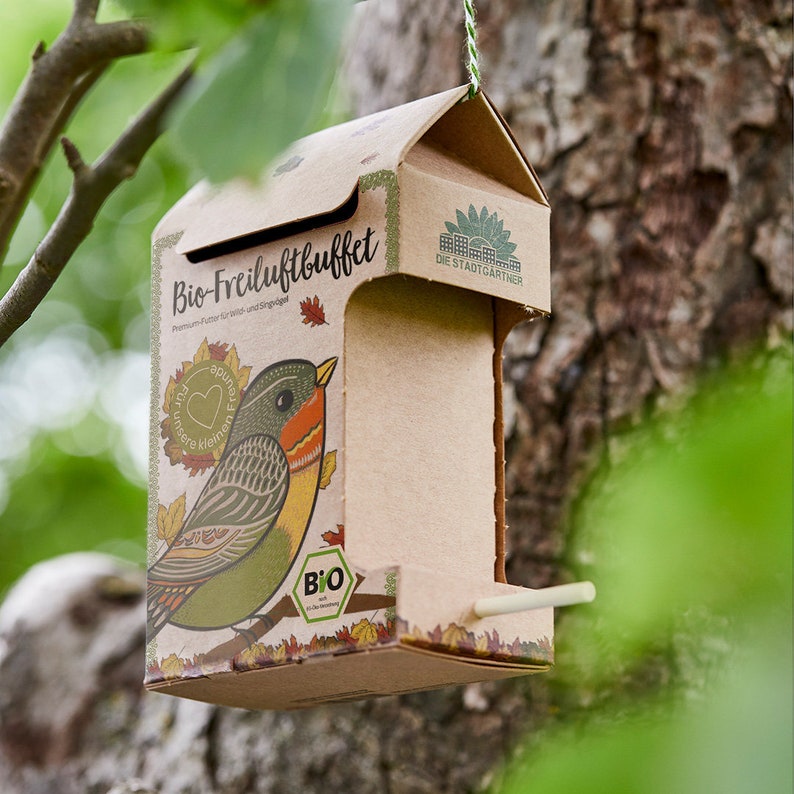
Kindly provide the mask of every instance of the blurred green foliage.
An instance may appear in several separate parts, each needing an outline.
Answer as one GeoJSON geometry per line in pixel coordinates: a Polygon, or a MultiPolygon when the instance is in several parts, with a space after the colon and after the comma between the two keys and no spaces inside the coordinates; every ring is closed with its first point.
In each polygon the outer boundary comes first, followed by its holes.
{"type": "Polygon", "coordinates": [[[120,475],[111,458],[70,455],[45,436],[37,439],[31,448],[26,468],[15,480],[11,489],[11,497],[4,512],[2,537],[3,555],[0,559],[0,576],[8,582],[40,559],[73,551],[77,548],[91,548],[124,557],[143,558],[140,550],[146,510],[146,493],[141,487],[120,475]]]}
{"type": "MultiPolygon", "coordinates": [[[[350,2],[346,0],[275,0],[261,3],[244,0],[190,0],[166,2],[151,0],[102,1],[99,22],[134,15],[148,17],[155,36],[155,52],[116,62],[83,102],[66,132],[89,163],[110,146],[134,116],[192,60],[198,59],[196,83],[171,121],[172,129],[153,147],[136,175],[108,199],[91,233],[35,315],[0,352],[0,594],[33,563],[59,553],[81,549],[108,549],[145,563],[146,471],[148,448],[148,353],[150,236],[158,221],[198,178],[255,177],[283,146],[322,124],[350,2]]],[[[52,44],[72,14],[73,0],[29,0],[22,9],[18,3],[0,3],[0,42],[4,67],[0,72],[0,115],[4,115],[26,73],[37,41],[52,44]]],[[[0,289],[5,291],[28,260],[68,195],[72,176],[58,150],[50,158],[13,239],[0,276],[0,289]]]]}
{"type": "Polygon", "coordinates": [[[704,384],[689,408],[612,444],[611,465],[578,510],[577,550],[580,574],[597,582],[598,597],[592,605],[574,608],[563,619],[555,673],[562,700],[569,697],[568,726],[528,740],[521,759],[512,764],[497,790],[502,794],[628,792],[632,794],[787,793],[792,790],[792,365],[790,348],[704,384]]]}
{"type": "Polygon", "coordinates": [[[242,26],[261,13],[268,6],[268,0],[162,0],[119,0],[120,5],[131,17],[146,19],[153,23],[152,32],[155,48],[165,51],[177,51],[189,48],[197,48],[199,57],[205,60],[212,56],[235,36],[242,26]]]}
{"type": "Polygon", "coordinates": [[[342,34],[347,22],[349,5],[341,0],[273,0],[265,6],[265,11],[249,21],[240,33],[223,49],[197,81],[181,111],[176,114],[174,131],[179,146],[199,172],[214,182],[222,182],[241,174],[254,177],[294,140],[315,130],[333,84],[342,34]],[[219,141],[224,155],[219,156],[219,141]]]}

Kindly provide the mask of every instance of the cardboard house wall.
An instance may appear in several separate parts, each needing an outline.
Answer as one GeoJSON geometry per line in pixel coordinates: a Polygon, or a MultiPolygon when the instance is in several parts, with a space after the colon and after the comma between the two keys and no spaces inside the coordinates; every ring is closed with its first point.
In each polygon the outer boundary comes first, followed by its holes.
{"type": "MultiPolygon", "coordinates": [[[[153,237],[152,427],[149,550],[150,566],[147,686],[193,698],[243,706],[289,708],[545,670],[552,659],[552,609],[477,620],[471,610],[475,598],[521,591],[504,580],[504,473],[500,348],[515,321],[549,311],[549,204],[542,188],[497,111],[483,93],[468,101],[462,87],[317,133],[294,144],[259,188],[241,182],[218,189],[196,187],[163,219],[153,237]],[[283,431],[280,444],[289,461],[281,495],[260,480],[240,497],[230,475],[249,448],[271,449],[276,443],[249,417],[267,379],[309,364],[317,370],[315,395],[304,406],[315,418],[306,434],[283,431]],[[245,498],[249,515],[266,515],[255,529],[209,506],[245,498]],[[284,535],[278,566],[262,549],[284,535]],[[255,549],[234,544],[257,531],[266,536],[255,549]]],[[[254,457],[254,466],[278,479],[279,467],[254,457]]]]}

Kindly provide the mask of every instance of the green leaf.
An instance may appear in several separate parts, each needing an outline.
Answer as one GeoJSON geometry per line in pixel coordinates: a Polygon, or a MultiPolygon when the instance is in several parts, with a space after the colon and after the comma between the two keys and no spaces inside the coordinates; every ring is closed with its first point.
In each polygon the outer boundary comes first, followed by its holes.
{"type": "Polygon", "coordinates": [[[459,234],[460,232],[459,228],[450,222],[446,221],[445,225],[448,231],[448,233],[452,235],[459,234]]]}
{"type": "Polygon", "coordinates": [[[456,210],[456,216],[460,233],[469,236],[473,236],[474,232],[467,216],[460,210],[456,210]]]}
{"type": "Polygon", "coordinates": [[[198,47],[204,60],[216,52],[228,41],[250,20],[263,12],[260,3],[231,0],[141,0],[120,0],[120,4],[130,15],[150,19],[154,48],[167,51],[180,50],[190,47],[198,47]]]}
{"type": "Polygon", "coordinates": [[[473,230],[477,233],[480,227],[480,218],[479,214],[472,203],[470,205],[468,212],[468,217],[471,224],[473,230]]]}
{"type": "Polygon", "coordinates": [[[510,236],[510,231],[504,231],[499,234],[495,235],[493,242],[493,247],[498,250],[501,250],[502,248],[507,242],[510,236]]]}
{"type": "Polygon", "coordinates": [[[482,227],[482,237],[487,240],[491,240],[495,225],[496,215],[495,213],[485,220],[482,227]]]}
{"type": "Polygon", "coordinates": [[[256,179],[273,159],[294,140],[311,132],[323,109],[336,68],[342,34],[347,20],[348,3],[329,0],[276,0],[267,6],[267,11],[251,20],[241,34],[230,42],[199,77],[175,123],[175,132],[179,147],[202,174],[215,183],[241,175],[256,179]]]}

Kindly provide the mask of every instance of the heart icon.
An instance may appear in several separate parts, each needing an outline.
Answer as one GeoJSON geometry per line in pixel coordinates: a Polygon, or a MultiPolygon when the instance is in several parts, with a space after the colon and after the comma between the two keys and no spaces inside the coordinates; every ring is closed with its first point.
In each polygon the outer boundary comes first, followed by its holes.
{"type": "Polygon", "coordinates": [[[198,392],[193,394],[188,398],[186,408],[188,416],[197,424],[209,431],[213,428],[218,416],[221,407],[223,396],[223,388],[218,384],[212,386],[203,394],[198,392]]]}

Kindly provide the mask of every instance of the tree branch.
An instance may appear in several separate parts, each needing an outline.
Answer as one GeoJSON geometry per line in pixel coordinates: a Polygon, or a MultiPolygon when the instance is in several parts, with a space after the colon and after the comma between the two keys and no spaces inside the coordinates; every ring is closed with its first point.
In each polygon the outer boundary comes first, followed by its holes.
{"type": "Polygon", "coordinates": [[[55,222],[7,293],[0,301],[0,347],[26,321],[45,296],[77,248],[90,232],[102,204],[121,182],[133,176],[143,157],[162,131],[164,116],[193,75],[193,68],[188,66],[161,95],[136,118],[113,145],[91,166],[85,165],[76,148],[67,138],[62,140],[68,163],[74,174],[72,189],[55,222]]]}
{"type": "Polygon", "coordinates": [[[99,0],[75,0],[75,8],[73,18],[95,20],[99,4],[99,0]]]}
{"type": "Polygon", "coordinates": [[[53,118],[49,129],[43,137],[40,149],[41,155],[32,162],[19,186],[5,208],[7,223],[0,226],[0,262],[2,262],[8,247],[13,230],[23,213],[33,187],[39,175],[48,154],[52,149],[60,133],[64,129],[79,103],[110,65],[110,61],[104,61],[78,79],[57,115],[53,118]]]}
{"type": "Polygon", "coordinates": [[[111,61],[117,58],[144,52],[148,44],[148,32],[141,23],[130,21],[97,24],[95,20],[97,0],[75,0],[74,13],[66,28],[48,51],[41,42],[32,55],[30,69],[11,106],[0,130],[0,262],[4,256],[11,236],[27,201],[28,196],[42,165],[80,100],[111,61]]]}

